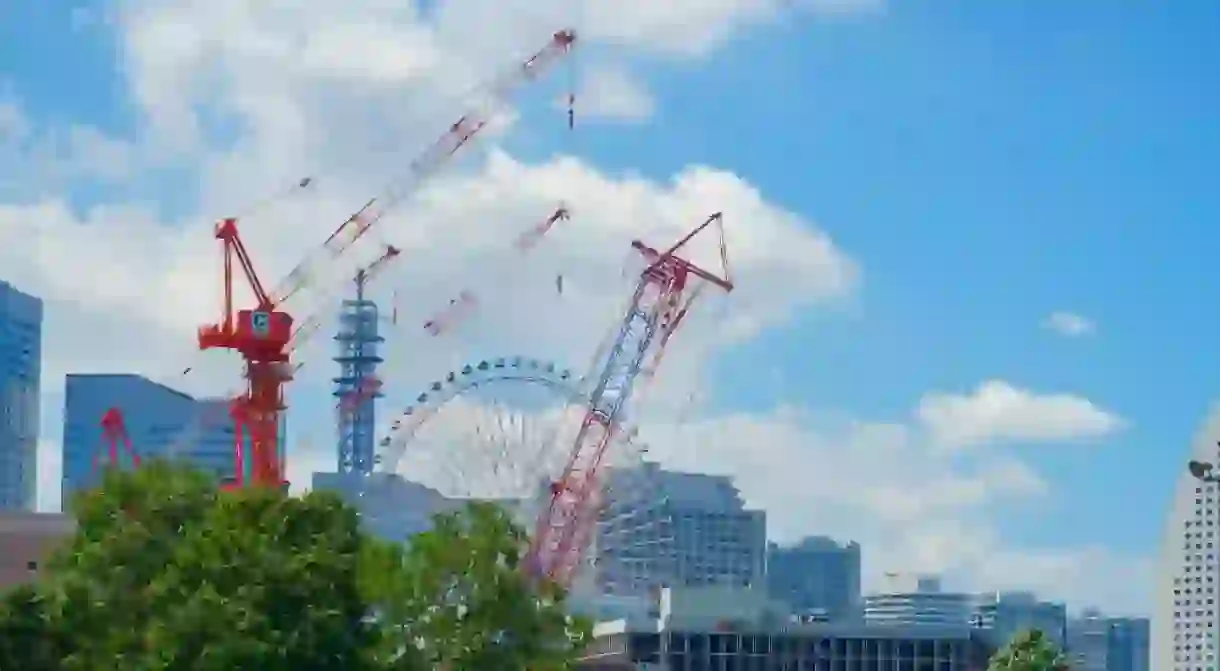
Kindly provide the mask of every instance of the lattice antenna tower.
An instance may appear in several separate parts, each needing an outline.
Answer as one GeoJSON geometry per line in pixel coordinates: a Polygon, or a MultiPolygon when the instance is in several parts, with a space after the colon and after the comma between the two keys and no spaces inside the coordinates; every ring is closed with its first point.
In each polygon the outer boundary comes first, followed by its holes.
{"type": "Polygon", "coordinates": [[[335,388],[333,394],[338,400],[338,424],[337,465],[339,473],[370,474],[374,469],[376,413],[377,398],[382,397],[378,367],[384,361],[380,354],[380,345],[386,339],[379,334],[380,315],[376,303],[365,296],[365,289],[370,276],[367,269],[361,269],[355,276],[355,297],[342,301],[338,331],[334,338],[339,348],[334,359],[341,372],[334,378],[335,388]]]}

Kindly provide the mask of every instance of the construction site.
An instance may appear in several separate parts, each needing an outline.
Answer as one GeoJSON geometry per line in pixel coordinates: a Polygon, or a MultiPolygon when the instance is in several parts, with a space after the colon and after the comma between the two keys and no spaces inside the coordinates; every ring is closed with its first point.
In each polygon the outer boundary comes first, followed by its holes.
{"type": "MultiPolygon", "coordinates": [[[[721,213],[709,212],[677,240],[622,240],[621,250],[632,254],[631,289],[617,323],[609,323],[587,371],[577,372],[537,355],[494,357],[468,362],[422,388],[412,404],[398,410],[379,437],[379,404],[387,384],[379,372],[386,338],[405,328],[441,342],[481,307],[478,292],[462,289],[419,324],[400,324],[397,304],[389,315],[367,293],[388,266],[410,262],[386,221],[430,179],[475,143],[525,86],[547,76],[579,46],[575,30],[557,30],[546,44],[480,88],[476,103],[462,113],[395,180],[356,209],[276,284],[261,274],[257,253],[242,240],[243,216],[224,217],[215,223],[212,234],[220,249],[221,315],[199,327],[195,344],[199,351],[226,350],[241,357],[243,386],[238,393],[213,398],[175,419],[160,441],[141,430],[135,438],[127,428],[156,407],[126,408],[116,402],[97,413],[91,428],[66,428],[65,443],[93,443],[88,475],[65,467],[63,499],[96,482],[104,468],[139,469],[143,459],[199,455],[205,442],[209,456],[193,459],[216,473],[220,489],[312,487],[337,490],[360,509],[370,527],[395,538],[426,527],[428,517],[456,501],[474,498],[510,501],[533,531],[526,570],[566,586],[574,582],[594,536],[600,515],[628,493],[609,491],[607,469],[630,470],[641,465],[646,446],[640,445],[633,424],[639,387],[650,383],[691,310],[705,292],[733,292],[721,213]],[[497,442],[494,458],[472,466],[468,453],[459,474],[451,464],[432,471],[413,462],[423,430],[445,405],[471,391],[490,403],[505,382],[538,387],[558,403],[546,431],[503,426],[503,418],[489,418],[483,439],[497,442]],[[287,390],[304,363],[299,354],[317,335],[330,332],[335,345],[332,399],[336,440],[334,472],[314,474],[313,483],[290,483],[286,475],[293,450],[286,440],[287,390]],[[692,239],[716,238],[720,267],[702,267],[685,256],[692,239]],[[520,452],[528,447],[548,454],[528,458],[520,452]],[[507,444],[505,434],[516,431],[518,443],[507,444]],[[297,304],[314,307],[304,314],[294,311],[297,304]]],[[[580,203],[562,202],[527,226],[502,235],[520,264],[559,227],[579,226],[580,203]]],[[[31,542],[5,561],[8,581],[35,569],[45,543],[31,542]]],[[[112,376],[69,376],[67,402],[87,396],[90,382],[113,383],[112,376]]],[[[566,94],[567,131],[576,129],[576,94],[566,94]]],[[[313,177],[303,177],[286,192],[311,189],[313,177]]],[[[555,293],[565,292],[563,274],[553,278],[555,293]]],[[[51,537],[71,526],[57,519],[51,537]]],[[[185,365],[182,376],[193,373],[195,364],[185,365]]]]}

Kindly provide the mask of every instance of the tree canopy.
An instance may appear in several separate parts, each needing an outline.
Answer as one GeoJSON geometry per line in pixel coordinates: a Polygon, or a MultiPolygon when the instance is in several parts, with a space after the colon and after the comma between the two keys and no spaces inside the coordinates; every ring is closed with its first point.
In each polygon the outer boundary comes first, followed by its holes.
{"type": "Polygon", "coordinates": [[[462,510],[436,516],[432,530],[416,535],[408,547],[384,545],[366,556],[366,592],[378,595],[379,613],[394,635],[393,646],[415,647],[429,668],[479,669],[527,669],[541,671],[565,669],[586,644],[590,633],[588,624],[563,612],[564,592],[553,584],[528,580],[521,566],[529,539],[501,507],[487,503],[475,503],[462,510]]]}
{"type": "Polygon", "coordinates": [[[564,669],[583,644],[588,628],[564,615],[562,591],[528,582],[517,566],[526,536],[500,508],[484,503],[438,517],[435,529],[413,539],[408,547],[379,541],[361,530],[357,513],[333,495],[314,492],[298,498],[260,487],[220,493],[210,479],[185,467],[150,461],[135,471],[109,471],[99,488],[79,494],[72,507],[78,530],[52,559],[38,582],[12,591],[0,603],[0,669],[79,671],[114,668],[126,671],[344,669],[515,669],[564,669]]]}
{"type": "Polygon", "coordinates": [[[1039,630],[1031,630],[1019,633],[1006,645],[995,653],[990,660],[987,671],[1069,671],[1068,661],[1062,651],[1039,630]]]}

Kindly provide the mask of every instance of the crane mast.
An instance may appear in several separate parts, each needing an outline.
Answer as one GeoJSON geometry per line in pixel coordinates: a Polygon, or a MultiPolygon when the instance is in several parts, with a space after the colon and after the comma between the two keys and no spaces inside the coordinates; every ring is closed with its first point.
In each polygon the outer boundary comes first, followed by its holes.
{"type": "MultiPolygon", "coordinates": [[[[126,428],[121,411],[115,407],[111,407],[104,413],[100,423],[102,431],[102,436],[106,449],[106,466],[113,468],[121,468],[120,452],[125,452],[133,468],[139,467],[139,456],[133,450],[131,440],[126,428]]],[[[99,468],[99,453],[94,452],[92,463],[92,469],[95,475],[99,468]]]]}
{"type": "MultiPolygon", "coordinates": [[[[545,577],[561,585],[570,584],[591,536],[601,504],[600,498],[599,471],[632,398],[635,382],[646,360],[659,361],[660,354],[690,307],[688,290],[692,279],[702,280],[729,292],[733,289],[725,263],[723,277],[715,275],[675,255],[682,246],[713,223],[721,225],[721,215],[717,212],[663,254],[639,241],[631,243],[649,265],[642,273],[613,345],[609,348],[561,477],[551,484],[549,502],[537,520],[526,565],[535,577],[545,577]]],[[[721,259],[727,260],[721,228],[721,259]]]]}
{"type": "MultiPolygon", "coordinates": [[[[573,30],[557,31],[542,49],[494,81],[485,91],[481,102],[458,119],[438,140],[408,166],[407,174],[395,181],[336,228],[324,242],[298,263],[274,292],[266,290],[241,239],[236,218],[224,219],[215,226],[215,238],[222,241],[224,257],[223,311],[219,322],[199,328],[198,345],[201,350],[219,348],[239,351],[245,362],[246,391],[231,406],[235,438],[235,478],[225,486],[240,486],[247,483],[276,487],[285,487],[283,452],[280,448],[281,416],[285,407],[283,386],[292,379],[295,369],[289,358],[295,346],[314,332],[318,326],[306,322],[303,334],[295,334],[293,316],[279,309],[285,301],[310,286],[379,221],[487,126],[518,85],[536,79],[544,70],[567,54],[577,38],[573,30]],[[255,308],[233,312],[234,264],[243,275],[256,300],[255,308]],[[248,437],[249,451],[243,449],[248,437]]],[[[397,256],[392,247],[383,260],[397,256]]]]}

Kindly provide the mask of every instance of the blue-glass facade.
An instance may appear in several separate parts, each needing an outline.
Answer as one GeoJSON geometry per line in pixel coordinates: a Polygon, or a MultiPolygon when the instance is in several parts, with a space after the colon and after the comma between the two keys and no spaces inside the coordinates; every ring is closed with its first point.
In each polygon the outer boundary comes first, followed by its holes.
{"type": "Polygon", "coordinates": [[[0,280],[0,509],[33,509],[37,479],[37,458],[41,361],[41,337],[43,306],[40,299],[22,293],[0,280]]]}
{"type": "Polygon", "coordinates": [[[65,383],[62,496],[65,506],[74,491],[91,486],[97,480],[93,466],[95,454],[103,463],[106,446],[100,423],[103,415],[109,408],[117,408],[122,414],[134,453],[142,459],[157,457],[187,460],[221,478],[234,476],[233,440],[234,433],[225,401],[196,399],[184,393],[135,374],[68,374],[65,383]]]}
{"type": "Polygon", "coordinates": [[[984,630],[984,635],[998,648],[1023,631],[1038,630],[1061,650],[1067,647],[1067,609],[1064,603],[1041,601],[1034,594],[1027,592],[1006,592],[980,597],[974,616],[974,625],[984,630]]]}
{"type": "Polygon", "coordinates": [[[1146,618],[1110,618],[1109,627],[1107,660],[1108,664],[1107,671],[1150,671],[1150,620],[1146,618]]]}
{"type": "Polygon", "coordinates": [[[597,570],[596,580],[601,591],[624,594],[639,593],[660,586],[761,586],[765,575],[766,519],[764,511],[747,509],[730,477],[662,470],[656,463],[647,462],[633,469],[612,469],[607,483],[609,499],[600,517],[594,542],[597,570]]]}
{"type": "Polygon", "coordinates": [[[857,620],[861,615],[861,549],[859,544],[853,542],[842,545],[830,538],[820,536],[807,538],[790,548],[772,544],[768,547],[767,562],[767,589],[771,596],[790,605],[797,614],[832,621],[857,620]]]}

